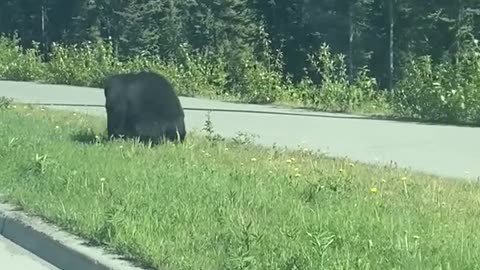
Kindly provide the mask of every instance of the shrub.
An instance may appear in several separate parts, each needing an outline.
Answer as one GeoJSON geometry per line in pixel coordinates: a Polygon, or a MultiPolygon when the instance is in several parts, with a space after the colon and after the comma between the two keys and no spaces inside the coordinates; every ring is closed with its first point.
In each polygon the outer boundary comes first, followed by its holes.
{"type": "Polygon", "coordinates": [[[98,87],[101,86],[104,77],[109,74],[123,71],[122,64],[115,58],[112,44],[109,42],[100,42],[93,44],[88,41],[80,45],[65,46],[60,44],[53,44],[50,60],[45,64],[47,72],[44,81],[52,83],[98,87]]]}
{"type": "Polygon", "coordinates": [[[315,85],[309,77],[305,76],[296,88],[302,94],[293,94],[297,97],[301,97],[306,104],[311,104],[324,109],[336,111],[354,111],[360,109],[369,103],[374,103],[379,101],[378,96],[378,88],[375,79],[368,76],[368,69],[362,68],[356,77],[355,81],[351,84],[349,82],[345,60],[345,56],[341,54],[332,54],[328,45],[323,44],[318,53],[309,55],[308,58],[310,64],[321,77],[322,81],[320,85],[315,85]]]}
{"type": "Polygon", "coordinates": [[[456,54],[447,58],[446,61],[437,64],[433,62],[430,56],[425,56],[414,58],[410,58],[404,71],[403,78],[397,83],[396,90],[392,98],[392,103],[395,113],[402,116],[427,120],[435,120],[453,122],[462,122],[471,123],[480,121],[480,48],[477,41],[474,39],[463,43],[456,54]]]}
{"type": "Polygon", "coordinates": [[[0,35],[0,78],[4,79],[22,81],[35,81],[41,79],[44,74],[44,65],[42,65],[39,53],[38,43],[33,43],[33,48],[23,50],[20,45],[20,41],[16,33],[11,39],[0,35]]]}
{"type": "Polygon", "coordinates": [[[220,97],[230,97],[244,102],[255,103],[292,102],[303,105],[313,105],[324,110],[346,111],[357,110],[377,99],[376,85],[373,79],[368,77],[366,69],[362,70],[354,83],[349,84],[343,55],[332,55],[328,46],[324,45],[319,53],[311,56],[310,62],[323,77],[322,85],[315,85],[308,76],[298,83],[293,83],[288,75],[284,75],[284,64],[280,50],[273,54],[267,37],[260,41],[261,49],[254,50],[255,46],[229,45],[236,50],[224,49],[214,53],[207,50],[193,50],[187,43],[179,47],[176,58],[165,59],[159,56],[141,55],[121,60],[116,56],[113,44],[109,41],[87,42],[72,45],[60,44],[52,44],[48,61],[42,61],[37,44],[25,51],[20,48],[18,36],[12,38],[0,37],[0,78],[14,80],[38,80],[55,84],[64,84],[95,87],[101,87],[104,76],[114,73],[136,71],[148,69],[162,73],[171,80],[180,95],[187,96],[220,97]]]}

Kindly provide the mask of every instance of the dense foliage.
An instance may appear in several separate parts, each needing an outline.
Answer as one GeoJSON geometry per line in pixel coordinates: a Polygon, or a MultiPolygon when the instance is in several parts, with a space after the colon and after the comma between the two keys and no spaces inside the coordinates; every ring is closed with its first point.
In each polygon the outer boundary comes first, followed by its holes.
{"type": "Polygon", "coordinates": [[[9,37],[2,40],[0,56],[0,77],[12,79],[39,79],[52,82],[96,85],[105,73],[123,69],[139,69],[146,65],[163,71],[179,85],[183,94],[207,94],[236,97],[249,102],[293,101],[305,105],[314,105],[322,109],[347,111],[367,107],[379,106],[380,94],[386,97],[390,108],[398,115],[425,119],[467,122],[478,121],[480,110],[478,106],[479,86],[478,44],[472,34],[479,30],[479,2],[471,0],[426,0],[422,1],[368,0],[153,0],[62,0],[24,1],[5,0],[0,3],[0,32],[9,37]],[[21,46],[17,47],[11,40],[17,36],[21,46]],[[34,68],[32,60],[42,64],[42,68],[34,68]],[[20,48],[31,49],[20,56],[20,48]],[[395,91],[382,91],[378,89],[390,89],[395,91]]]}

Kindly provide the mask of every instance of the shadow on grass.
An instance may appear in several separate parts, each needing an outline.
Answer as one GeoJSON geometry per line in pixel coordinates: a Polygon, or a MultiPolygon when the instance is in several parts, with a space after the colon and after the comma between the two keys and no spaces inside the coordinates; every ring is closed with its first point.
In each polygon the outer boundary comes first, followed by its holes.
{"type": "Polygon", "coordinates": [[[108,141],[107,137],[103,134],[95,134],[94,132],[87,130],[83,130],[74,133],[70,135],[70,138],[74,141],[79,143],[92,145],[95,144],[104,144],[108,141]]]}
{"type": "MultiPolygon", "coordinates": [[[[114,142],[119,141],[123,143],[132,143],[143,146],[149,148],[159,147],[160,146],[170,142],[166,140],[162,140],[160,139],[151,141],[150,139],[130,138],[120,138],[110,139],[107,135],[102,133],[100,134],[96,134],[90,130],[83,130],[72,133],[69,137],[75,142],[88,145],[103,145],[114,142]]],[[[173,142],[178,144],[180,142],[173,142]]]]}

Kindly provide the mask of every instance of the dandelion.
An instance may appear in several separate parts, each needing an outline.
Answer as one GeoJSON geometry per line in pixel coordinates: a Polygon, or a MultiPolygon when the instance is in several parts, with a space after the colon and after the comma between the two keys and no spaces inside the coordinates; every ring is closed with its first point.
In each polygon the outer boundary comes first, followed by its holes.
{"type": "Polygon", "coordinates": [[[252,163],[253,162],[257,161],[257,159],[255,158],[251,158],[252,163]]]}
{"type": "Polygon", "coordinates": [[[57,124],[57,126],[55,126],[55,129],[59,129],[60,128],[57,124]]]}
{"type": "Polygon", "coordinates": [[[291,159],[287,159],[286,162],[288,163],[292,163],[292,160],[291,159]]]}
{"type": "Polygon", "coordinates": [[[296,177],[301,177],[302,175],[300,173],[296,173],[295,176],[296,177]]]}
{"type": "Polygon", "coordinates": [[[370,190],[370,192],[375,194],[376,192],[377,194],[378,190],[376,187],[372,187],[370,190]]]}
{"type": "Polygon", "coordinates": [[[408,179],[406,178],[408,177],[405,176],[401,177],[402,182],[403,181],[406,181],[408,179]]]}
{"type": "Polygon", "coordinates": [[[227,151],[230,149],[227,147],[226,146],[224,150],[227,151]]]}

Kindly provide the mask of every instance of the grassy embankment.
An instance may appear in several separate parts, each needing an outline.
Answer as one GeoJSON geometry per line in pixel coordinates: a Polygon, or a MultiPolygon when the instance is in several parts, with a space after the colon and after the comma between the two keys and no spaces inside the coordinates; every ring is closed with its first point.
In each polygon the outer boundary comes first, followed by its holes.
{"type": "Polygon", "coordinates": [[[180,269],[392,269],[476,269],[480,264],[480,229],[477,223],[480,213],[480,186],[466,181],[451,181],[389,167],[368,166],[342,159],[327,158],[305,150],[291,151],[257,147],[241,141],[217,141],[201,134],[190,135],[184,145],[167,144],[157,148],[149,148],[130,142],[104,142],[104,120],[76,113],[18,107],[0,110],[0,186],[8,201],[18,204],[27,212],[38,214],[70,231],[155,268],[180,269]]]}

